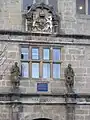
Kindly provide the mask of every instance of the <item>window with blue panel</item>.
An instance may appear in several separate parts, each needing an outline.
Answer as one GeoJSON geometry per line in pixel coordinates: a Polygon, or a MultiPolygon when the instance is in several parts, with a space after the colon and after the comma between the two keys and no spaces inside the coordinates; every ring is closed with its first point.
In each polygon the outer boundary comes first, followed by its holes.
{"type": "Polygon", "coordinates": [[[32,78],[39,78],[39,63],[32,63],[32,78]]]}
{"type": "Polygon", "coordinates": [[[22,62],[21,65],[21,74],[23,78],[29,78],[29,66],[28,62],[22,62]]]}
{"type": "Polygon", "coordinates": [[[32,48],[32,60],[39,59],[39,49],[37,48],[32,48]]]}
{"type": "Polygon", "coordinates": [[[43,51],[43,59],[45,60],[49,60],[50,58],[50,49],[48,48],[44,48],[43,51]]]}
{"type": "Polygon", "coordinates": [[[44,46],[37,47],[35,46],[36,47],[30,46],[21,46],[21,51],[20,49],[21,53],[20,52],[21,56],[21,73],[23,78],[30,78],[39,80],[43,80],[58,79],[60,80],[61,64],[61,48],[52,47],[48,48],[44,46]]]}
{"type": "Polygon", "coordinates": [[[85,14],[86,12],[86,0],[76,0],[76,13],[79,14],[85,14]]]}
{"type": "Polygon", "coordinates": [[[53,78],[56,79],[60,79],[60,64],[56,63],[58,64],[54,63],[53,66],[53,78]]]}
{"type": "Polygon", "coordinates": [[[54,48],[53,51],[53,61],[60,61],[60,49],[56,48],[54,48]]]}
{"type": "Polygon", "coordinates": [[[50,78],[50,63],[43,63],[43,78],[50,78]]]}
{"type": "Polygon", "coordinates": [[[26,60],[30,59],[29,58],[29,50],[28,49],[30,48],[26,47],[22,47],[21,50],[21,59],[26,60]]]}

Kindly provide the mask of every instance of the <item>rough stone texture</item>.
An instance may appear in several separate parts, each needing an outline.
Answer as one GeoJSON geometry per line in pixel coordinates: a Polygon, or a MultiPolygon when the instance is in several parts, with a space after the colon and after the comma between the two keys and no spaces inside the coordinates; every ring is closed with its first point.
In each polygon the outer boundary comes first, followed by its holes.
{"type": "Polygon", "coordinates": [[[76,105],[75,114],[75,120],[89,120],[90,118],[90,106],[88,105],[78,105],[77,107],[76,105]]]}
{"type": "Polygon", "coordinates": [[[61,31],[63,31],[63,33],[70,34],[82,34],[89,35],[90,33],[90,26],[89,28],[90,24],[90,16],[88,15],[80,15],[76,13],[76,1],[74,0],[75,1],[71,0],[58,0],[58,11],[61,18],[61,31]]]}
{"type": "MultiPolygon", "coordinates": [[[[78,15],[76,12],[76,1],[70,0],[58,0],[58,13],[60,17],[60,27],[61,27],[60,29],[62,33],[69,34],[85,34],[89,35],[90,33],[90,16],[88,15],[78,15]]],[[[23,29],[22,20],[22,13],[24,12],[21,12],[22,8],[21,9],[23,1],[21,0],[12,0],[14,1],[8,0],[9,1],[5,0],[1,0],[0,3],[0,29],[18,30],[25,30],[23,29]]]]}
{"type": "MultiPolygon", "coordinates": [[[[58,46],[61,46],[61,61],[62,59],[61,68],[61,79],[60,81],[56,81],[50,80],[47,81],[49,85],[49,93],[65,93],[66,90],[64,82],[64,70],[68,64],[69,63],[71,63],[75,73],[75,77],[74,90],[76,93],[89,93],[90,91],[89,85],[90,81],[89,82],[90,74],[89,75],[90,67],[90,49],[89,44],[90,44],[89,40],[87,41],[88,40],[79,39],[78,42],[75,38],[73,42],[71,38],[64,38],[56,37],[58,38],[50,37],[42,37],[42,40],[41,37],[33,36],[33,37],[27,40],[26,38],[26,41],[27,45],[30,41],[33,42],[37,39],[38,45],[42,43],[39,43],[42,41],[50,43],[53,41],[54,44],[58,43],[58,46]],[[86,41],[86,45],[84,45],[82,44],[86,41]],[[52,40],[57,39],[54,41],[52,40]],[[83,43],[81,42],[82,40],[83,42],[83,43]],[[78,47],[77,45],[78,43],[78,47]]],[[[6,68],[8,69],[4,72],[3,78],[0,82],[0,86],[3,87],[10,87],[10,69],[12,65],[16,60],[19,64],[20,67],[20,57],[19,44],[24,44],[24,36],[16,36],[18,37],[12,36],[8,36],[10,40],[13,40],[13,42],[0,42],[0,50],[2,50],[6,45],[6,49],[4,53],[5,54],[3,59],[2,62],[6,57],[6,60],[3,65],[3,66],[0,67],[0,73],[1,75],[6,68]],[[20,41],[22,42],[15,42],[15,40],[20,41]]],[[[20,88],[21,88],[23,92],[30,93],[37,93],[36,85],[38,81],[32,80],[26,80],[22,79],[20,88]],[[24,90],[26,91],[23,91],[24,90]]],[[[1,41],[5,39],[8,37],[4,35],[2,40],[1,41]]],[[[0,38],[2,38],[2,35],[1,37],[0,38]]]]}
{"type": "Polygon", "coordinates": [[[20,115],[25,119],[26,118],[30,120],[38,118],[46,118],[54,120],[66,120],[66,113],[65,106],[54,106],[50,105],[52,106],[48,105],[49,106],[45,105],[36,105],[32,106],[34,105],[27,106],[25,104],[23,110],[24,112],[25,113],[20,115]]]}
{"type": "Polygon", "coordinates": [[[0,1],[0,29],[16,30],[21,30],[21,25],[22,21],[21,14],[21,0],[3,0],[5,1],[1,0],[0,1]]]}
{"type": "MultiPolygon", "coordinates": [[[[53,97],[52,95],[65,95],[66,91],[64,75],[64,71],[66,67],[69,63],[72,64],[72,68],[74,69],[75,74],[74,91],[77,95],[77,97],[79,93],[82,94],[89,94],[90,92],[90,37],[88,38],[77,38],[72,36],[70,37],[55,37],[55,34],[47,36],[42,36],[41,34],[37,35],[37,34],[33,35],[29,34],[25,36],[24,35],[20,35],[0,34],[0,53],[4,50],[3,54],[0,57],[0,94],[9,93],[10,93],[12,88],[10,80],[10,69],[13,64],[17,61],[19,64],[19,68],[20,66],[20,45],[23,44],[29,44],[45,45],[43,44],[48,45],[52,45],[61,47],[61,79],[59,80],[52,80],[54,79],[40,81],[36,80],[28,79],[21,79],[19,88],[21,93],[28,95],[26,98],[21,96],[20,102],[22,103],[22,110],[18,111],[20,112],[20,120],[32,120],[36,118],[48,118],[54,120],[90,120],[90,100],[88,97],[87,99],[83,98],[78,98],[73,102],[71,98],[69,98],[67,103],[70,105],[68,108],[66,106],[65,98],[61,96],[58,97],[56,96],[53,97]],[[37,92],[37,82],[47,82],[49,86],[49,88],[48,92],[37,92]],[[40,96],[35,97],[28,96],[32,94],[40,96]],[[49,96],[42,96],[42,94],[45,95],[47,94],[49,96]],[[74,107],[75,111],[73,112],[72,113],[74,107]],[[69,110],[67,115],[67,109],[68,109],[69,110]],[[74,115],[75,118],[73,118],[73,113],[74,115]]],[[[82,15],[77,15],[76,12],[76,5],[75,0],[58,0],[58,13],[60,16],[60,27],[62,33],[69,34],[80,34],[89,35],[90,33],[90,16],[82,15]]],[[[21,5],[22,1],[20,0],[0,0],[0,29],[9,30],[22,30],[23,29],[22,20],[21,5]]],[[[11,103],[5,104],[5,103],[10,101],[4,99],[2,100],[0,95],[0,120],[17,120],[16,117],[12,118],[12,110],[10,104],[11,103]]],[[[13,101],[15,97],[16,96],[13,96],[13,101]]]]}
{"type": "MultiPolygon", "coordinates": [[[[20,90],[22,93],[29,94],[41,94],[39,95],[46,94],[52,94],[57,95],[64,94],[68,91],[66,91],[64,75],[64,70],[68,64],[69,63],[71,63],[75,73],[75,79],[74,88],[74,92],[77,94],[82,93],[80,94],[86,93],[84,94],[90,93],[90,85],[89,87],[90,81],[90,73],[89,75],[90,67],[90,49],[89,44],[90,46],[90,40],[88,39],[77,39],[79,40],[71,38],[59,37],[56,38],[52,36],[47,37],[43,36],[18,36],[10,35],[12,36],[6,35],[1,35],[0,38],[0,50],[1,52],[6,45],[6,48],[4,52],[4,59],[7,58],[2,67],[0,67],[0,73],[1,73],[6,69],[7,65],[8,67],[4,74],[2,79],[0,81],[0,93],[6,93],[10,92],[11,87],[10,78],[10,69],[12,65],[16,60],[19,64],[20,67],[20,50],[19,48],[20,44],[25,44],[25,40],[26,42],[26,44],[30,44],[30,42],[34,44],[36,41],[37,39],[37,45],[41,45],[45,44],[41,42],[45,42],[47,44],[51,44],[53,41],[53,44],[57,46],[57,45],[61,47],[61,61],[62,59],[61,68],[61,79],[59,80],[48,80],[43,82],[47,82],[49,86],[49,89],[47,93],[43,92],[41,93],[37,92],[37,86],[36,88],[37,82],[41,82],[39,79],[39,81],[28,79],[21,79],[20,84],[20,90]],[[5,41],[8,40],[8,42],[5,41]]],[[[51,97],[51,99],[48,95],[48,99],[45,96],[40,99],[38,96],[35,103],[35,97],[34,99],[33,97],[31,102],[31,98],[28,97],[20,99],[20,102],[24,103],[22,104],[23,108],[22,113],[20,110],[20,118],[23,118],[27,120],[29,119],[30,120],[37,118],[49,118],[53,120],[64,120],[69,117],[70,119],[68,120],[73,120],[72,114],[73,115],[72,111],[73,107],[71,105],[70,107],[71,111],[69,111],[68,115],[66,112],[67,108],[64,104],[65,104],[65,100],[60,97],[61,98],[54,97],[56,98],[51,97]],[[60,104],[58,105],[54,105],[58,103],[60,104]],[[44,103],[45,104],[40,104],[40,103],[44,103]],[[30,105],[25,105],[25,104],[29,104],[30,105]]],[[[84,109],[83,107],[85,107],[84,103],[82,103],[82,105],[75,105],[75,112],[74,117],[75,115],[75,120],[81,120],[79,119],[85,120],[89,120],[89,105],[86,105],[88,107],[84,109]]],[[[87,103],[85,99],[79,99],[75,101],[78,104],[81,102],[86,102],[87,103]]],[[[3,112],[0,112],[1,116],[1,120],[7,120],[1,115],[3,115],[3,112]]],[[[6,113],[9,118],[10,120],[11,111],[9,115],[9,113],[6,113]]],[[[72,103],[72,99],[68,102],[72,103]]],[[[8,120],[8,117],[7,118],[7,119],[8,120]]]]}
{"type": "Polygon", "coordinates": [[[10,115],[11,117],[10,110],[10,106],[6,105],[2,104],[4,105],[0,105],[0,120],[10,120],[10,115]]]}

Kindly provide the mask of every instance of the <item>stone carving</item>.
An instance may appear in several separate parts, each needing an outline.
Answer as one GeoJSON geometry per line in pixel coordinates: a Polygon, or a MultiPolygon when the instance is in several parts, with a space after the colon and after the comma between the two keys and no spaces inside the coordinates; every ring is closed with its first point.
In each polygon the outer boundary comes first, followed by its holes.
{"type": "Polygon", "coordinates": [[[19,63],[15,62],[15,65],[12,66],[11,71],[11,82],[14,88],[15,87],[16,87],[20,85],[20,70],[18,66],[18,64],[19,63]]]}
{"type": "Polygon", "coordinates": [[[64,77],[65,75],[65,84],[67,88],[67,92],[71,93],[72,92],[73,92],[74,78],[75,75],[72,67],[71,68],[71,64],[68,64],[68,66],[65,70],[64,77]]]}
{"type": "Polygon", "coordinates": [[[48,5],[43,3],[38,3],[40,4],[34,4],[28,8],[28,10],[26,14],[25,13],[26,25],[26,29],[27,31],[38,32],[43,33],[41,32],[50,33],[55,32],[55,33],[60,31],[58,31],[59,29],[59,19],[60,21],[59,17],[55,12],[53,8],[54,7],[52,7],[48,5]]]}
{"type": "Polygon", "coordinates": [[[47,32],[52,32],[52,16],[48,16],[47,18],[43,10],[41,10],[39,14],[39,16],[36,16],[38,17],[34,20],[33,25],[33,30],[36,31],[34,30],[38,31],[47,32]]]}

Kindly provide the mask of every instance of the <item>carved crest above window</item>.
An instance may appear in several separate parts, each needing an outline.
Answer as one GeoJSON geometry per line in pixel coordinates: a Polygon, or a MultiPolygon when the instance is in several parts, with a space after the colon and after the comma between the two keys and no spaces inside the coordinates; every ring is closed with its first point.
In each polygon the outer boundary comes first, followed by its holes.
{"type": "Polygon", "coordinates": [[[26,31],[35,32],[47,32],[49,33],[56,32],[54,33],[58,32],[59,28],[59,19],[57,15],[56,16],[55,12],[51,6],[50,8],[50,6],[43,3],[39,3],[41,4],[32,4],[32,5],[30,8],[29,6],[26,15],[25,13],[26,25],[26,31]]]}

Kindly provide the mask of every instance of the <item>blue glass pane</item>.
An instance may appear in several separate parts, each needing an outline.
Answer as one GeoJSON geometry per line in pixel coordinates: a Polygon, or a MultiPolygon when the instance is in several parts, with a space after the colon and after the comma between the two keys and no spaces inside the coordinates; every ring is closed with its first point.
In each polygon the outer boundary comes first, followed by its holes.
{"type": "Polygon", "coordinates": [[[49,60],[49,49],[45,48],[44,50],[43,48],[43,59],[45,60],[49,60]]]}
{"type": "Polygon", "coordinates": [[[50,64],[48,63],[44,63],[43,66],[43,78],[50,78],[50,64]]]}
{"type": "Polygon", "coordinates": [[[53,60],[56,61],[60,60],[60,49],[53,49],[53,60]]]}
{"type": "Polygon", "coordinates": [[[53,78],[58,79],[60,79],[60,64],[53,64],[53,78]]]}
{"type": "Polygon", "coordinates": [[[32,63],[32,78],[39,78],[39,63],[32,63]]]}
{"type": "Polygon", "coordinates": [[[24,62],[22,62],[21,65],[21,71],[22,77],[28,78],[29,76],[29,67],[28,63],[24,62]]]}
{"type": "Polygon", "coordinates": [[[90,16],[90,0],[88,0],[88,13],[90,16]]]}
{"type": "Polygon", "coordinates": [[[29,51],[28,48],[23,48],[25,47],[21,48],[21,59],[28,60],[28,55],[29,51]]]}
{"type": "Polygon", "coordinates": [[[76,0],[76,12],[79,14],[85,14],[85,0],[76,0]]]}
{"type": "Polygon", "coordinates": [[[32,48],[32,59],[39,59],[38,48],[32,48]]]}

